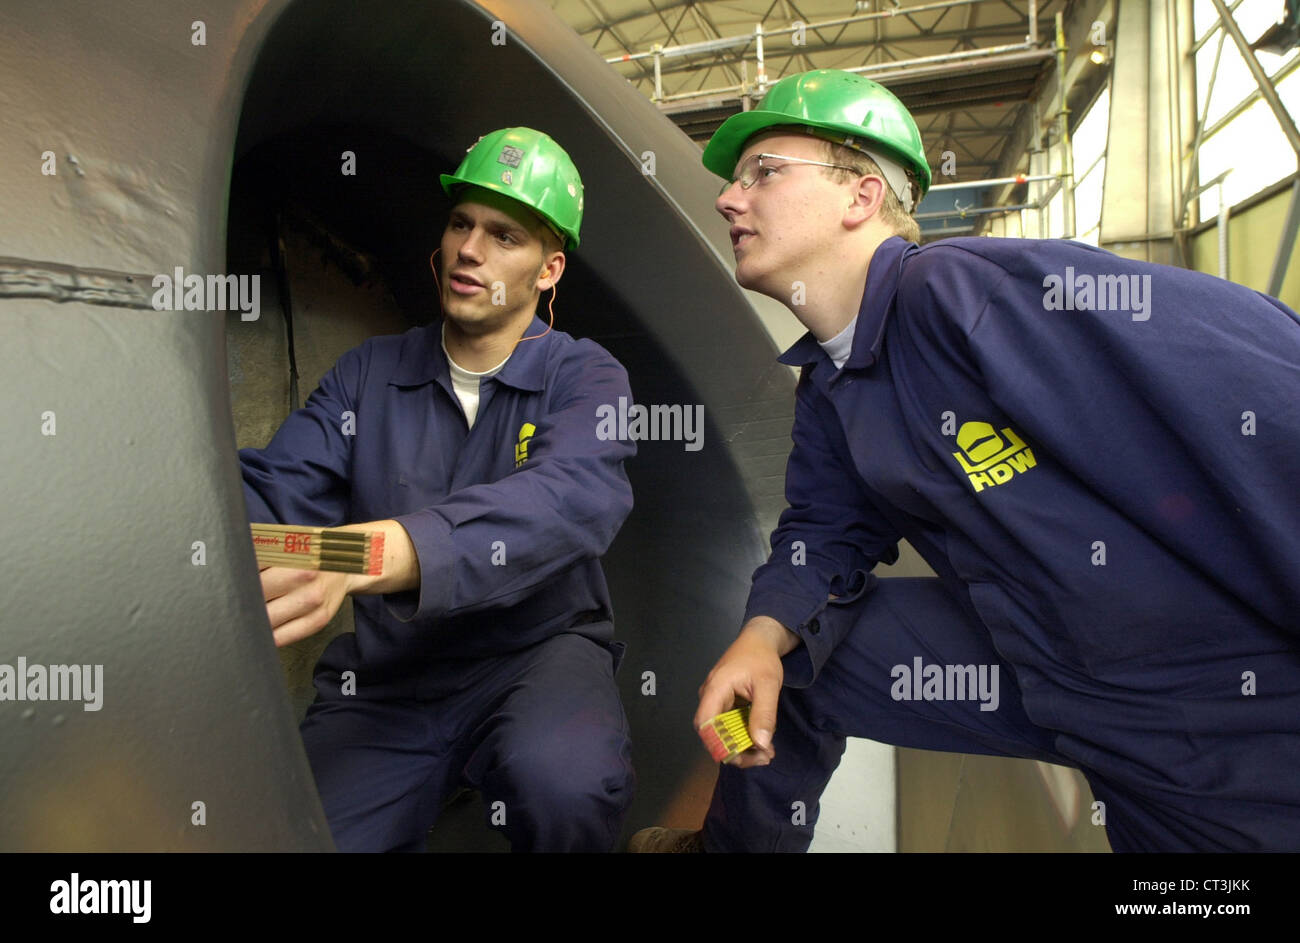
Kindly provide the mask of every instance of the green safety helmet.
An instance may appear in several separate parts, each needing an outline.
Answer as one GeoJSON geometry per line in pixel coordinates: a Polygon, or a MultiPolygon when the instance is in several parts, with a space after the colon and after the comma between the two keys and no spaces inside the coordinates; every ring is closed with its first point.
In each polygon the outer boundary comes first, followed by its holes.
{"type": "Polygon", "coordinates": [[[530,128],[517,127],[498,130],[482,137],[470,148],[454,174],[441,174],[440,180],[445,193],[454,199],[461,186],[476,186],[497,192],[523,203],[543,219],[561,238],[565,250],[575,249],[579,243],[579,232],[583,210],[583,186],[578,171],[567,153],[547,134],[530,128]]]}
{"type": "Polygon", "coordinates": [[[822,69],[786,77],[773,85],[755,109],[728,117],[711,139],[702,154],[705,167],[723,179],[730,179],[747,141],[756,134],[773,127],[795,125],[812,134],[861,151],[877,151],[900,164],[914,178],[922,197],[931,186],[931,173],[916,123],[898,98],[881,85],[865,77],[841,70],[822,69]]]}

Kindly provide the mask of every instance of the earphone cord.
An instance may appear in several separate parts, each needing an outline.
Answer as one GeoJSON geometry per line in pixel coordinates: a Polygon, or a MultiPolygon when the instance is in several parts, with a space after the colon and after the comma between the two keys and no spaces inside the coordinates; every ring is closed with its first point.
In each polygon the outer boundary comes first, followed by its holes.
{"type": "MultiPolygon", "coordinates": [[[[525,336],[517,339],[512,349],[525,340],[539,339],[552,331],[554,324],[554,304],[557,292],[557,287],[554,283],[550,290],[552,295],[548,304],[549,322],[546,330],[539,335],[525,336]]],[[[437,295],[441,311],[441,289],[434,262],[434,258],[440,250],[440,248],[434,250],[430,257],[430,265],[437,289],[437,295]]],[[[445,319],[445,310],[443,313],[445,319]]]]}

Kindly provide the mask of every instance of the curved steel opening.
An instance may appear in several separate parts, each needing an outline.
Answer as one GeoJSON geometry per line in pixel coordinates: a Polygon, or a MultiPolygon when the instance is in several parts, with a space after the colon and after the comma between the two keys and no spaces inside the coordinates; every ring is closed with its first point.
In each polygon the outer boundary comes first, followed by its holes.
{"type": "MultiPolygon", "coordinates": [[[[284,237],[302,399],[338,355],[371,334],[396,332],[437,317],[437,300],[428,263],[450,209],[436,181],[479,135],[498,127],[524,124],[546,130],[571,152],[584,178],[587,198],[581,248],[571,254],[556,302],[556,328],[601,343],[627,367],[638,403],[704,405],[704,447],[689,452],[682,442],[643,442],[628,467],[637,506],[604,561],[613,596],[618,635],[630,645],[618,680],[632,728],[638,791],[627,829],[675,819],[686,825],[702,817],[714,771],[690,728],[697,686],[736,630],[752,570],[765,556],[763,520],[778,504],[792,408],[788,372],[773,365],[773,348],[743,297],[692,221],[644,171],[636,156],[653,151],[662,173],[672,161],[698,160],[698,150],[664,118],[652,125],[605,99],[599,118],[589,99],[630,91],[604,68],[583,88],[548,67],[577,37],[558,33],[553,48],[530,51],[512,32],[503,47],[492,44],[489,15],[471,3],[394,3],[360,14],[351,3],[317,2],[291,5],[270,32],[248,85],[236,148],[228,229],[228,269],[263,274],[263,319],[252,325],[231,317],[227,333],[238,445],[262,446],[289,409],[287,343],[268,246],[279,228],[284,237]],[[349,152],[356,174],[342,172],[349,152]]],[[[283,658],[299,717],[310,701],[310,669],[328,637],[283,658]]],[[[677,166],[677,176],[698,177],[699,211],[710,212],[714,185],[702,169],[677,166]]],[[[482,846],[471,828],[449,847],[482,846]]]]}

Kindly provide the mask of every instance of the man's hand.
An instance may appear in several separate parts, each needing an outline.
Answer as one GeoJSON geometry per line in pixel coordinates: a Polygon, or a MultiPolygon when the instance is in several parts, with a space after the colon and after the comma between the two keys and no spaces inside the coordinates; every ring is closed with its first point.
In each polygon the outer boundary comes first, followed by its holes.
{"type": "Polygon", "coordinates": [[[732,708],[738,695],[751,704],[748,728],[755,747],[729,761],[739,767],[767,765],[775,757],[771,739],[776,725],[777,703],[783,679],[782,656],[795,648],[800,642],[799,637],[775,620],[763,615],[750,620],[712,670],[699,690],[700,701],[694,721],[697,731],[715,716],[732,708]]]}
{"type": "Polygon", "coordinates": [[[311,636],[327,625],[341,606],[345,596],[392,593],[415,589],[421,584],[418,556],[406,530],[395,519],[336,527],[343,531],[369,532],[380,531],[384,536],[383,572],[380,576],[278,567],[261,567],[260,574],[264,598],[276,646],[281,647],[311,636]]]}
{"type": "Polygon", "coordinates": [[[339,609],[352,587],[351,580],[353,574],[328,571],[298,569],[270,566],[261,569],[260,574],[264,598],[267,603],[267,612],[276,646],[282,647],[313,635],[326,626],[339,609]]]}

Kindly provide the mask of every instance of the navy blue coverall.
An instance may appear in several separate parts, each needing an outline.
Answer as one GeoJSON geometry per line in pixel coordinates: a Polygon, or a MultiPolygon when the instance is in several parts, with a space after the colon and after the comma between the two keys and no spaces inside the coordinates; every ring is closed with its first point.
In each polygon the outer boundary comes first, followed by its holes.
{"type": "Polygon", "coordinates": [[[917,247],[893,236],[872,257],[848,360],[839,371],[810,334],[780,358],[802,368],[786,485],[788,506],[771,538],[772,557],[755,572],[745,618],[767,614],[800,635],[802,644],[786,657],[772,765],[749,770],[723,766],[703,835],[708,850],[806,850],[819,799],[850,735],[918,748],[1033,758],[1081,768],[1101,803],[1110,844],[1118,850],[1300,850],[1300,322],[1277,300],[1209,275],[1132,261],[1070,241],[962,238],[917,247]],[[938,574],[937,579],[876,579],[874,565],[893,562],[905,537],[938,574]],[[982,707],[949,666],[999,666],[997,708],[982,707]],[[808,825],[795,825],[794,802],[804,802],[808,825]]]}
{"type": "MultiPolygon", "coordinates": [[[[471,429],[453,389],[437,323],[399,335],[373,338],[341,357],[303,407],[289,417],[266,448],[240,450],[249,520],[326,526],[395,518],[408,532],[418,556],[421,586],[413,592],[354,596],[355,632],[334,638],[320,659],[314,679],[317,695],[302,724],[303,739],[336,845],[342,850],[419,850],[449,793],[463,783],[477,788],[515,850],[612,850],[635,788],[626,720],[613,678],[623,645],[613,640],[612,605],[599,561],[633,506],[623,463],[636,446],[597,436],[597,408],[631,396],[624,368],[599,345],[556,331],[520,343],[499,373],[482,381],[477,419],[471,429]]],[[[543,335],[547,326],[535,317],[524,334],[543,335]]]]}

